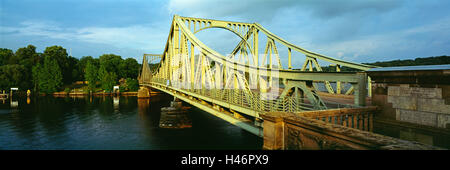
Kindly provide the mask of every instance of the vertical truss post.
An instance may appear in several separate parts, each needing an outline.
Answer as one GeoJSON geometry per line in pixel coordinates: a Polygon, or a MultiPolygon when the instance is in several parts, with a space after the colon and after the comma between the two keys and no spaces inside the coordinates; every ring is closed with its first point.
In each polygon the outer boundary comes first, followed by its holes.
{"type": "Polygon", "coordinates": [[[195,62],[194,49],[194,45],[192,43],[191,41],[190,56],[191,62],[190,60],[191,68],[190,66],[191,71],[190,73],[191,75],[191,79],[190,84],[191,82],[191,88],[194,89],[195,87],[194,88],[195,76],[195,62]]]}
{"type": "Polygon", "coordinates": [[[291,58],[291,48],[288,48],[288,69],[292,69],[291,58]]]}
{"type": "MultiPolygon", "coordinates": [[[[258,30],[254,27],[252,27],[253,31],[253,56],[252,54],[254,65],[255,67],[259,67],[259,62],[258,39],[258,30]]],[[[259,86],[259,68],[256,72],[256,75],[253,75],[253,79],[252,77],[253,82],[252,84],[258,88],[259,86]]]]}
{"type": "Polygon", "coordinates": [[[206,79],[205,75],[206,69],[205,57],[203,53],[200,53],[201,57],[201,66],[200,64],[201,68],[201,86],[202,90],[205,88],[206,84],[206,79]]]}
{"type": "MultiPolygon", "coordinates": [[[[173,74],[176,70],[174,69],[178,69],[178,64],[180,63],[174,63],[178,60],[175,60],[175,56],[177,58],[179,58],[180,45],[179,42],[179,33],[180,31],[179,26],[176,22],[174,25],[173,40],[172,38],[173,42],[172,45],[173,49],[172,54],[171,70],[171,74],[173,74]]],[[[172,80],[178,79],[178,77],[173,77],[172,80]]]]}
{"type": "Polygon", "coordinates": [[[368,88],[368,97],[372,97],[372,85],[370,76],[367,76],[368,85],[367,90],[368,88]]]}
{"type": "MultiPolygon", "coordinates": [[[[337,94],[341,94],[341,83],[342,82],[338,81],[336,83],[336,92],[337,94]]],[[[341,71],[340,66],[339,64],[336,64],[336,71],[339,72],[341,71]]]]}

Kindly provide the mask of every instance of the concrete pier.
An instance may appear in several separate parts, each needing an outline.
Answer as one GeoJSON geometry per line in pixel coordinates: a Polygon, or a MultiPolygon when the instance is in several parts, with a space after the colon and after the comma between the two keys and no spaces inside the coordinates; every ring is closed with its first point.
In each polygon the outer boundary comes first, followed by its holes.
{"type": "Polygon", "coordinates": [[[151,98],[149,97],[154,96],[161,93],[162,92],[156,91],[152,91],[150,88],[141,86],[137,93],[137,97],[140,98],[151,98]]]}
{"type": "Polygon", "coordinates": [[[190,108],[191,107],[183,107],[181,101],[172,101],[170,107],[167,107],[161,108],[161,114],[159,127],[164,128],[188,128],[192,127],[192,123],[190,119],[187,114],[187,113],[190,108]]]}
{"type": "Polygon", "coordinates": [[[149,88],[145,87],[142,87],[142,85],[138,91],[138,95],[137,93],[138,98],[150,98],[150,96],[151,92],[149,88]]]}

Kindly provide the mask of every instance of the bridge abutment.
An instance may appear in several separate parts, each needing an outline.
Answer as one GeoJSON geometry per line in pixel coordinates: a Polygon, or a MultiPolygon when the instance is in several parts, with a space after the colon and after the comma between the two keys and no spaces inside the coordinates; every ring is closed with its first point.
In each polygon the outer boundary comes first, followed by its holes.
{"type": "MultiPolygon", "coordinates": [[[[263,128],[263,136],[264,142],[263,149],[274,150],[355,150],[370,150],[374,149],[379,150],[429,150],[442,149],[433,146],[420,143],[402,140],[365,131],[359,129],[348,127],[348,123],[344,126],[339,124],[335,124],[324,121],[318,119],[305,116],[297,116],[284,112],[271,112],[260,116],[264,119],[263,128]]],[[[327,110],[323,110],[320,114],[324,115],[327,110]]]]}
{"type": "Polygon", "coordinates": [[[375,123],[375,132],[402,139],[416,141],[440,147],[450,148],[450,65],[435,65],[433,66],[421,66],[389,67],[368,70],[368,74],[372,79],[372,87],[373,91],[372,98],[372,104],[381,108],[381,112],[376,116],[375,123]]]}

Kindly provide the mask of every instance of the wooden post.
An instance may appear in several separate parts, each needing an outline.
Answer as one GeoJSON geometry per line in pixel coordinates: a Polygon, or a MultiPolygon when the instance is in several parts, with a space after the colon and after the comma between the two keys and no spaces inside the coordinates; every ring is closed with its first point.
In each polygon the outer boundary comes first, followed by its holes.
{"type": "Polygon", "coordinates": [[[373,113],[369,113],[369,131],[372,132],[373,132],[373,121],[374,123],[373,118],[373,113]]]}
{"type": "Polygon", "coordinates": [[[346,127],[348,127],[348,119],[346,115],[344,115],[342,116],[343,124],[342,125],[346,127]]]}
{"type": "Polygon", "coordinates": [[[365,116],[364,117],[364,129],[365,131],[369,131],[368,126],[368,122],[369,116],[367,113],[363,115],[367,115],[365,116]]]}
{"type": "Polygon", "coordinates": [[[359,117],[358,119],[359,127],[358,129],[363,130],[363,123],[364,119],[363,121],[364,117],[363,114],[359,114],[358,118],[359,117]]]}

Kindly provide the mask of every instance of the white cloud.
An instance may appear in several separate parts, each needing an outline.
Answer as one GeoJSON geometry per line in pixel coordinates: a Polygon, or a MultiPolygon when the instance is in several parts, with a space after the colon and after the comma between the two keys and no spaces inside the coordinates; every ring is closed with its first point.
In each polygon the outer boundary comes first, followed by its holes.
{"type": "Polygon", "coordinates": [[[46,21],[27,21],[20,23],[20,26],[12,27],[0,26],[1,33],[4,34],[26,36],[37,36],[54,39],[61,39],[73,41],[73,40],[93,43],[104,44],[114,46],[120,48],[124,48],[145,50],[161,50],[164,48],[165,40],[168,28],[163,28],[151,25],[134,25],[123,27],[94,27],[72,28],[62,28],[58,23],[46,21]]]}

